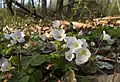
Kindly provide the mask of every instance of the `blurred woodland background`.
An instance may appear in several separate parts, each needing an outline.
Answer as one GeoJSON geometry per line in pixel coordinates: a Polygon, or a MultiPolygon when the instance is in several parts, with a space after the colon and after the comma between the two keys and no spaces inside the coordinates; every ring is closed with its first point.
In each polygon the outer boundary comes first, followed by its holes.
{"type": "Polygon", "coordinates": [[[78,20],[83,20],[96,18],[101,17],[108,16],[119,15],[120,11],[120,0],[1,0],[0,3],[1,8],[0,11],[0,17],[5,17],[3,16],[7,11],[7,15],[16,16],[16,15],[21,17],[24,18],[26,16],[30,16],[34,17],[38,19],[43,19],[45,18],[53,20],[54,19],[61,19],[78,20]]]}

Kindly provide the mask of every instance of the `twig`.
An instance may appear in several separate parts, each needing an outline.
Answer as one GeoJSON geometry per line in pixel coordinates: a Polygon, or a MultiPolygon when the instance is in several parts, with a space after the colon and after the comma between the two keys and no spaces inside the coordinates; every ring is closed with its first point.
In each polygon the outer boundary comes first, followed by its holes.
{"type": "Polygon", "coordinates": [[[99,50],[101,45],[103,41],[104,40],[101,40],[97,49],[93,55],[96,55],[98,51],[99,50]]]}

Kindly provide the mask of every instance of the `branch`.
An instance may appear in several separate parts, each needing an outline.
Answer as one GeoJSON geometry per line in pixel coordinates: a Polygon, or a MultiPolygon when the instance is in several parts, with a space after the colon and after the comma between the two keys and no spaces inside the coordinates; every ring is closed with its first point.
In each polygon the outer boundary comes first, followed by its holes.
{"type": "Polygon", "coordinates": [[[34,13],[29,10],[16,1],[12,1],[13,3],[22,9],[26,12],[32,15],[33,16],[37,17],[41,19],[44,18],[36,13],[34,13]]]}

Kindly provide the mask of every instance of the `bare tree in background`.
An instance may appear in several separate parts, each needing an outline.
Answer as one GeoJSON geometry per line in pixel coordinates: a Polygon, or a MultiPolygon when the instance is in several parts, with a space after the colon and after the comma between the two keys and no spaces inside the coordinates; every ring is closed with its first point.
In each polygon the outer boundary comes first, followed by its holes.
{"type": "Polygon", "coordinates": [[[47,7],[46,9],[47,5],[47,1],[46,0],[42,0],[42,12],[44,16],[47,12],[47,7]]]}
{"type": "Polygon", "coordinates": [[[32,4],[32,6],[35,16],[36,14],[36,12],[34,4],[34,0],[31,0],[32,4]]]}
{"type": "Polygon", "coordinates": [[[24,1],[26,0],[21,0],[21,3],[24,7],[24,1]]]}
{"type": "Polygon", "coordinates": [[[40,0],[38,0],[38,7],[40,10],[40,0]]]}
{"type": "Polygon", "coordinates": [[[62,13],[63,9],[63,0],[57,0],[56,11],[57,16],[60,17],[62,13]]]}
{"type": "Polygon", "coordinates": [[[5,0],[5,4],[6,4],[8,10],[11,14],[13,17],[14,13],[12,7],[12,0],[5,0]]]}
{"type": "Polygon", "coordinates": [[[74,5],[75,0],[68,0],[68,13],[71,13],[71,9],[75,6],[74,5]]]}

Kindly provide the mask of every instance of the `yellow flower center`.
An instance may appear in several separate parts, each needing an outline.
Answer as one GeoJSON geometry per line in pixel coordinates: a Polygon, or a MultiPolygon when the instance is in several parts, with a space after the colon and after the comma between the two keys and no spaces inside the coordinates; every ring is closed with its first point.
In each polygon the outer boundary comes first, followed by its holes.
{"type": "Polygon", "coordinates": [[[16,40],[19,40],[21,38],[18,36],[16,36],[16,40]]]}
{"type": "Polygon", "coordinates": [[[9,66],[8,69],[11,70],[12,68],[12,66],[9,66]]]}
{"type": "Polygon", "coordinates": [[[80,53],[80,55],[86,55],[86,51],[85,50],[81,50],[80,53]]]}
{"type": "Polygon", "coordinates": [[[78,43],[75,42],[74,45],[75,48],[78,47],[78,43]]]}
{"type": "Polygon", "coordinates": [[[59,33],[58,38],[62,38],[62,35],[60,34],[59,33]]]}

